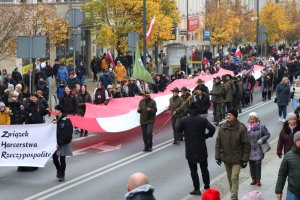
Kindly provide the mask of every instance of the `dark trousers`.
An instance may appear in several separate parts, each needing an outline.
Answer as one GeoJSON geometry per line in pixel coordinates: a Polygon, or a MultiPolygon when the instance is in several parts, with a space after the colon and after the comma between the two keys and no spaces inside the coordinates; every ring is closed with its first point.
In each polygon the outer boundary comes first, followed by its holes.
{"type": "Polygon", "coordinates": [[[253,161],[250,160],[249,163],[250,168],[250,172],[252,179],[259,179],[260,181],[261,177],[261,160],[253,161]]]}
{"type": "Polygon", "coordinates": [[[97,81],[97,72],[95,71],[93,71],[93,81],[97,81]]]}
{"type": "Polygon", "coordinates": [[[149,150],[147,149],[152,148],[152,139],[153,135],[152,137],[153,127],[153,123],[148,123],[150,124],[141,124],[143,138],[145,149],[149,150]]]}
{"type": "Polygon", "coordinates": [[[224,102],[222,106],[222,114],[224,117],[228,110],[230,110],[232,107],[232,102],[224,102]]]}
{"type": "Polygon", "coordinates": [[[214,121],[219,122],[221,121],[221,110],[222,104],[220,103],[213,103],[213,109],[214,121]]]}
{"type": "MultiPolygon", "coordinates": [[[[197,162],[188,161],[189,166],[193,183],[194,188],[195,190],[199,190],[200,188],[199,176],[197,170],[197,162]]],[[[210,178],[209,174],[208,167],[207,159],[199,163],[200,165],[201,172],[204,185],[205,185],[205,188],[209,187],[210,183],[210,178]]]]}
{"type": "Polygon", "coordinates": [[[283,119],[286,119],[287,111],[287,105],[278,105],[278,111],[279,117],[283,116],[283,119]]]}
{"type": "Polygon", "coordinates": [[[66,162],[65,160],[66,156],[60,156],[58,157],[55,152],[52,157],[53,158],[53,162],[57,170],[57,173],[59,177],[63,177],[65,176],[66,162]]]}
{"type": "Polygon", "coordinates": [[[182,134],[177,131],[176,128],[176,124],[178,124],[181,117],[173,117],[171,118],[172,126],[173,130],[174,142],[181,141],[182,139],[182,134]]]}

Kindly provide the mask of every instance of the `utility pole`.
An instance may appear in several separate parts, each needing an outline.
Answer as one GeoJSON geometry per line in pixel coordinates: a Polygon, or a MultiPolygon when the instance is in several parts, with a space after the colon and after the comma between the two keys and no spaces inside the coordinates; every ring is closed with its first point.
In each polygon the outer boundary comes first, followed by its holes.
{"type": "Polygon", "coordinates": [[[188,12],[189,7],[189,3],[187,2],[190,0],[186,0],[187,16],[187,19],[186,17],[187,23],[187,41],[189,40],[189,36],[188,38],[189,32],[189,10],[188,12]]]}
{"type": "Polygon", "coordinates": [[[146,15],[147,8],[146,5],[146,0],[143,0],[143,63],[145,68],[146,66],[146,53],[147,49],[146,44],[146,22],[147,24],[146,15]]]}
{"type": "Polygon", "coordinates": [[[260,49],[259,46],[259,0],[257,0],[257,17],[256,32],[256,47],[257,55],[256,55],[257,57],[260,49]]]}

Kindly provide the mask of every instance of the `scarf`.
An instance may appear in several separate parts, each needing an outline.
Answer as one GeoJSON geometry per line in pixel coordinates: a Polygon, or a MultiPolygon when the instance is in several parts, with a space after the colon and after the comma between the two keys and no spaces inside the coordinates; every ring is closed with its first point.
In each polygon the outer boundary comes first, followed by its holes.
{"type": "Polygon", "coordinates": [[[248,123],[248,130],[250,133],[253,132],[253,128],[258,125],[259,125],[259,122],[254,123],[250,124],[252,123],[248,123]]]}

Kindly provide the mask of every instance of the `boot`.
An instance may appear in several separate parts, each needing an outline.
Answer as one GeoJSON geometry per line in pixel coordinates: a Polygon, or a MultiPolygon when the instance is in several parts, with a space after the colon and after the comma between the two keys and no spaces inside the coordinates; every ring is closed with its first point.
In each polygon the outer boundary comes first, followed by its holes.
{"type": "Polygon", "coordinates": [[[257,184],[257,180],[256,179],[252,179],[252,183],[251,181],[250,185],[256,185],[257,184]]]}
{"type": "Polygon", "coordinates": [[[257,186],[261,186],[261,184],[260,179],[257,179],[256,184],[257,186]]]}

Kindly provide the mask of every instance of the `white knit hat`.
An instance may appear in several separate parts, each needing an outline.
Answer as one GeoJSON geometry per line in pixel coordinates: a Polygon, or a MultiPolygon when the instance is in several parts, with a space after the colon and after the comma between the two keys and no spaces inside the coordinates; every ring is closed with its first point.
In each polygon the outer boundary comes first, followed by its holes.
{"type": "Polygon", "coordinates": [[[258,118],[258,114],[255,112],[251,112],[250,114],[249,112],[249,117],[253,116],[257,118],[258,118]]]}

